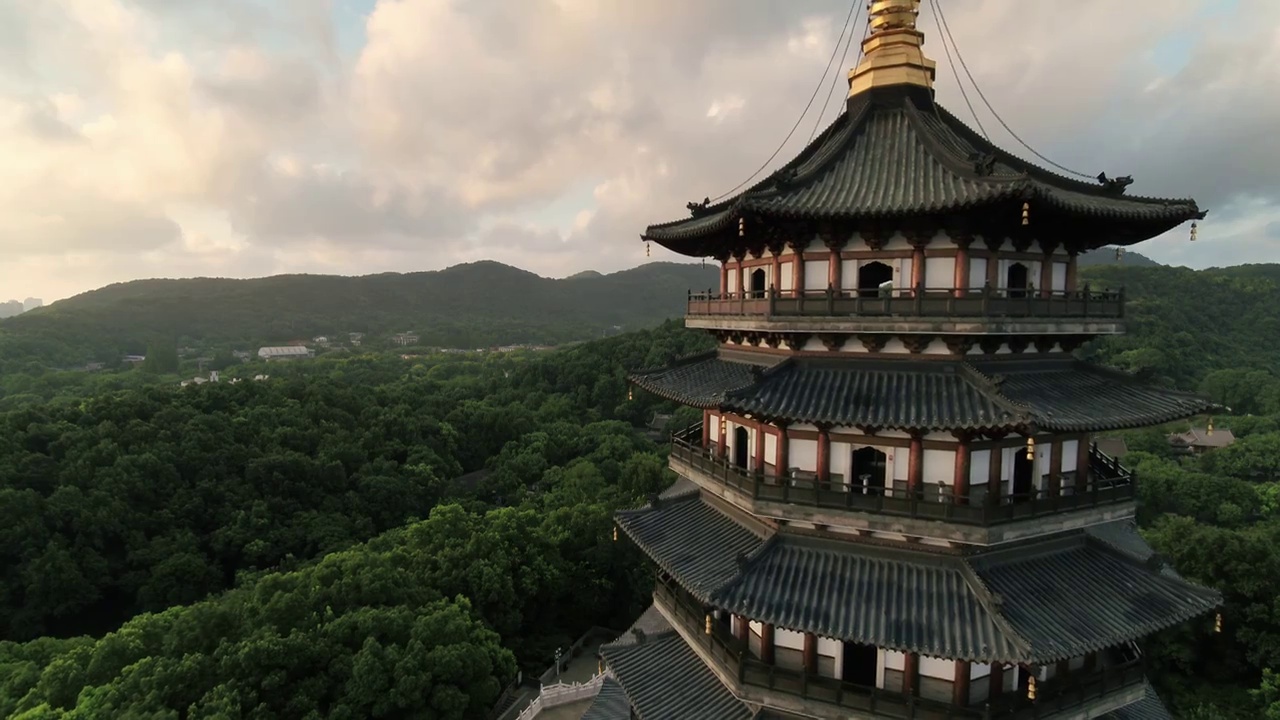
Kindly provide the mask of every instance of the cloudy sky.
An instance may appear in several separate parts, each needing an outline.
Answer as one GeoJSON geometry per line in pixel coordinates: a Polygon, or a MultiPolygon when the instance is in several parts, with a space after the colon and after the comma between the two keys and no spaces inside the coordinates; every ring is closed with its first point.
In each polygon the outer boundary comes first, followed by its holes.
{"type": "MultiPolygon", "coordinates": [[[[850,5],[832,0],[25,0],[0,0],[0,299],[33,295],[52,300],[113,282],[145,277],[256,276],[293,272],[357,274],[432,269],[490,257],[554,277],[585,269],[618,270],[647,260],[638,235],[646,224],[684,217],[686,201],[720,194],[747,177],[786,135],[818,82],[850,5]]],[[[1194,197],[1212,212],[1192,245],[1185,227],[1138,249],[1161,261],[1198,267],[1280,259],[1280,2],[1270,0],[941,0],[957,44],[991,103],[1018,134],[1056,162],[1091,173],[1133,174],[1135,193],[1194,197]]],[[[939,99],[968,119],[928,9],[921,15],[930,55],[939,62],[939,99]]],[[[995,142],[1020,150],[983,108],[978,109],[995,142]]],[[[815,111],[777,162],[792,156],[812,133],[815,111]]],[[[843,78],[822,122],[830,122],[843,95],[843,78]]],[[[655,246],[653,259],[676,259],[655,246]]]]}

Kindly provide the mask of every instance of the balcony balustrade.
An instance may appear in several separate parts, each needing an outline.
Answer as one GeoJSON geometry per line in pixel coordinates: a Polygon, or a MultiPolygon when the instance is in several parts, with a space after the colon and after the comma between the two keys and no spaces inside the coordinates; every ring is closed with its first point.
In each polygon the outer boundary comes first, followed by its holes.
{"type": "Polygon", "coordinates": [[[1089,453],[1089,474],[1083,483],[1072,473],[1064,473],[1059,491],[1043,489],[1021,494],[997,494],[984,492],[980,497],[957,494],[950,485],[926,484],[912,492],[904,488],[883,488],[847,483],[842,476],[833,473],[826,479],[814,477],[812,473],[792,473],[785,475],[741,468],[701,446],[701,423],[673,435],[670,456],[698,473],[701,478],[725,486],[755,501],[786,503],[828,510],[862,512],[985,527],[1017,522],[1077,510],[1133,502],[1136,497],[1136,479],[1133,473],[1093,446],[1089,453]]]}
{"type": "Polygon", "coordinates": [[[745,644],[717,623],[711,623],[710,632],[706,631],[707,609],[672,582],[658,582],[655,588],[655,600],[684,632],[686,639],[696,639],[696,644],[716,665],[722,674],[736,679],[740,690],[785,694],[882,717],[905,720],[1031,720],[1069,712],[1124,689],[1142,685],[1145,681],[1145,667],[1141,658],[1102,667],[1092,672],[1071,674],[1039,683],[1034,702],[1023,695],[1004,695],[980,706],[963,706],[911,696],[899,692],[855,684],[764,663],[750,653],[745,644]]]}
{"type": "Polygon", "coordinates": [[[971,289],[939,288],[915,288],[875,290],[855,290],[828,288],[824,290],[767,290],[730,293],[688,293],[687,315],[691,317],[724,316],[773,318],[824,318],[849,317],[874,318],[984,318],[1054,320],[1118,320],[1124,317],[1125,291],[1092,290],[1086,285],[1083,289],[1070,291],[1008,290],[988,287],[971,289]]]}

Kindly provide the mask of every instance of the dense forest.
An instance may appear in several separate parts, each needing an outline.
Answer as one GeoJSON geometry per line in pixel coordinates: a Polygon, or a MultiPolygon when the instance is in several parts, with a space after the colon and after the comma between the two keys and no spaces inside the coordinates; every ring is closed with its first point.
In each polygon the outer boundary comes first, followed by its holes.
{"type": "Polygon", "coordinates": [[[586,273],[564,279],[551,279],[488,260],[438,271],[405,274],[391,273],[359,277],[288,275],[249,280],[214,279],[144,280],[108,286],[0,322],[0,373],[51,367],[79,367],[90,361],[117,364],[124,355],[145,353],[158,341],[210,351],[232,348],[253,351],[263,345],[282,345],[323,335],[344,338],[350,333],[363,333],[370,343],[399,332],[415,332],[424,346],[467,348],[523,343],[553,344],[596,338],[619,327],[627,331],[649,327],[684,313],[687,289],[706,288],[719,281],[716,269],[691,264],[655,263],[613,274],[586,273]]]}
{"type": "MultiPolygon", "coordinates": [[[[105,373],[8,373],[0,380],[0,718],[482,717],[519,669],[535,672],[590,625],[622,628],[643,608],[650,578],[637,551],[611,540],[612,514],[671,482],[661,448],[636,431],[656,412],[676,409],[642,393],[629,400],[624,373],[707,347],[708,339],[674,322],[557,351],[403,358],[375,353],[272,366],[269,380],[185,387],[140,369],[105,373]]],[[[1131,336],[1092,343],[1084,353],[1175,386],[1206,392],[1234,410],[1214,423],[1235,432],[1237,443],[1192,459],[1172,455],[1165,435],[1187,424],[1124,433],[1141,492],[1140,525],[1152,544],[1187,578],[1222,589],[1226,602],[1221,635],[1198,622],[1161,634],[1146,644],[1154,681],[1179,717],[1206,720],[1280,719],[1280,571],[1280,384],[1267,337],[1275,337],[1278,267],[1262,265],[1200,272],[1119,265],[1088,268],[1089,282],[1128,288],[1131,336]]],[[[677,412],[669,428],[693,421],[688,410],[677,412]]]]}

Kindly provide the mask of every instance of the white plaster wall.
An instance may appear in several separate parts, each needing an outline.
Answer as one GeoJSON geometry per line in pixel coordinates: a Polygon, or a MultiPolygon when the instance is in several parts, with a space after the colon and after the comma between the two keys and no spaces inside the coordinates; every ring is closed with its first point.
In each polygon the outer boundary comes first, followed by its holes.
{"type": "Polygon", "coordinates": [[[740,273],[735,269],[730,269],[727,279],[728,281],[728,292],[733,293],[738,292],[739,286],[739,281],[740,273]]]}
{"type": "Polygon", "coordinates": [[[804,439],[789,439],[788,452],[788,466],[798,468],[803,471],[815,472],[817,463],[817,441],[804,439]]]}
{"type": "Polygon", "coordinates": [[[802,633],[797,632],[780,628],[775,628],[775,647],[784,648],[802,651],[803,647],[804,637],[802,633]]]}
{"type": "Polygon", "coordinates": [[[991,672],[991,666],[988,664],[973,662],[970,666],[970,676],[971,680],[975,680],[988,677],[991,672]]]}
{"type": "Polygon", "coordinates": [[[790,426],[791,430],[806,432],[817,432],[818,430],[817,426],[809,423],[795,423],[790,426]]]}
{"type": "Polygon", "coordinates": [[[932,340],[926,347],[923,352],[923,354],[930,355],[945,355],[950,354],[950,351],[946,344],[945,340],[938,338],[932,340]]]}
{"type": "Polygon", "coordinates": [[[924,449],[923,454],[923,482],[927,485],[934,485],[942,483],[948,486],[954,485],[955,463],[955,451],[924,449]]]}
{"type": "Polygon", "coordinates": [[[1063,472],[1073,472],[1077,469],[1077,465],[1079,446],[1079,440],[1062,440],[1062,455],[1061,468],[1063,472]]]}
{"type": "Polygon", "coordinates": [[[924,285],[925,289],[948,289],[954,286],[955,259],[951,257],[926,257],[925,262],[925,270],[924,285]]]}
{"type": "Polygon", "coordinates": [[[879,654],[883,661],[879,663],[883,669],[902,671],[905,669],[905,655],[901,652],[884,649],[881,649],[879,654]]]}
{"type": "Polygon", "coordinates": [[[778,438],[771,434],[765,434],[765,462],[770,465],[776,465],[777,460],[778,438]]]}
{"type": "Polygon", "coordinates": [[[848,443],[832,441],[830,445],[829,462],[829,472],[833,475],[840,475],[847,485],[850,478],[850,471],[851,457],[853,446],[848,443]]]}
{"type": "Polygon", "coordinates": [[[809,337],[801,349],[804,351],[827,351],[826,347],[818,337],[809,337]]]}
{"type": "Polygon", "coordinates": [[[710,418],[710,438],[712,442],[719,442],[720,425],[721,419],[719,415],[713,413],[710,418]]]}
{"type": "Polygon", "coordinates": [[[894,275],[893,279],[895,288],[906,288],[910,287],[913,270],[913,260],[910,258],[900,258],[893,262],[894,270],[894,275]]]}
{"type": "Polygon", "coordinates": [[[970,452],[970,469],[969,478],[970,486],[985,485],[989,482],[989,475],[992,450],[978,450],[970,452]]]}
{"type": "Polygon", "coordinates": [[[819,637],[817,643],[817,650],[819,657],[819,667],[825,669],[827,662],[824,662],[823,658],[829,658],[832,665],[833,671],[830,677],[838,678],[841,677],[843,654],[843,647],[840,641],[819,637]]]}
{"type": "Polygon", "coordinates": [[[908,478],[909,460],[910,452],[903,449],[905,451],[895,453],[892,459],[893,479],[896,482],[906,482],[908,478]]]}
{"type": "Polygon", "coordinates": [[[969,275],[969,288],[974,289],[980,289],[985,286],[987,270],[987,258],[971,258],[969,261],[970,268],[969,275]]]}
{"type": "Polygon", "coordinates": [[[778,285],[779,290],[791,291],[794,287],[794,278],[793,263],[790,261],[780,263],[780,281],[778,285]]]}
{"type": "Polygon", "coordinates": [[[846,259],[841,261],[841,287],[846,290],[857,289],[857,279],[858,261],[853,259],[846,259]]]}
{"type": "Polygon", "coordinates": [[[804,268],[804,289],[809,290],[825,290],[828,286],[829,263],[828,252],[821,252],[821,260],[811,260],[806,256],[804,268]]]}
{"type": "Polygon", "coordinates": [[[1052,266],[1052,289],[1056,291],[1062,291],[1066,289],[1067,262],[1054,262],[1052,266]]]}
{"type": "Polygon", "coordinates": [[[921,656],[919,662],[919,671],[921,676],[930,677],[943,680],[953,681],[955,674],[955,664],[953,660],[947,660],[929,657],[921,656]]]}

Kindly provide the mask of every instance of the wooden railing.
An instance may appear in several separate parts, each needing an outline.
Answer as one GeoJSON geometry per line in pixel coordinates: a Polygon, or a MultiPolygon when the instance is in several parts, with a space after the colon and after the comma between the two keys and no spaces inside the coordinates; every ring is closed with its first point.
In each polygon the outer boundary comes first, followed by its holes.
{"type": "Polygon", "coordinates": [[[938,288],[900,288],[880,290],[851,290],[828,287],[824,290],[767,290],[730,293],[688,293],[687,309],[688,316],[832,317],[837,316],[880,317],[969,317],[1062,319],[1123,319],[1125,300],[1124,291],[1092,290],[1086,285],[1083,289],[1071,291],[1010,290],[987,287],[972,289],[938,288]]]}
{"type": "Polygon", "coordinates": [[[736,679],[739,685],[787,694],[881,717],[905,720],[1032,720],[1070,710],[1120,690],[1144,684],[1145,670],[1141,657],[1086,673],[1076,673],[1039,683],[1036,701],[1029,700],[1023,695],[1004,695],[982,705],[964,706],[907,695],[901,692],[860,685],[767,664],[752,655],[742,641],[734,637],[713,620],[707,633],[707,609],[672,582],[658,582],[655,588],[655,598],[719,668],[724,674],[736,679]]]}
{"type": "Polygon", "coordinates": [[[671,457],[689,466],[705,478],[748,496],[754,501],[780,502],[832,510],[864,512],[988,527],[1071,511],[1133,501],[1136,496],[1136,479],[1133,473],[1097,449],[1096,444],[1091,447],[1088,476],[1082,484],[1074,473],[1062,473],[1058,492],[1048,489],[1016,494],[983,493],[981,497],[959,495],[948,485],[926,484],[912,492],[904,488],[884,488],[846,483],[843,477],[833,474],[824,480],[807,473],[794,473],[784,476],[741,468],[701,446],[701,422],[672,435],[671,457]]]}

